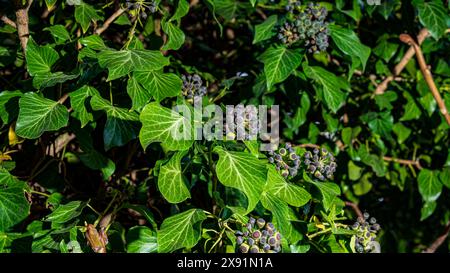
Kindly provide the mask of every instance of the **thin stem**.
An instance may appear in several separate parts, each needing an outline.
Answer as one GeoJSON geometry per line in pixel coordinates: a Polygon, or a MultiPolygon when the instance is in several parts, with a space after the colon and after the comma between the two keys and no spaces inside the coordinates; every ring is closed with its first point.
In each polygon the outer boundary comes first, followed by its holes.
{"type": "Polygon", "coordinates": [[[88,203],[87,204],[88,209],[89,208],[95,213],[99,216],[102,214],[100,213],[96,210],[88,203]]]}
{"type": "Polygon", "coordinates": [[[141,6],[140,6],[136,14],[137,14],[136,18],[132,27],[129,33],[127,41],[124,46],[127,50],[134,36],[135,30],[137,26],[137,24],[139,20],[139,15],[141,11],[141,6]]]}
{"type": "Polygon", "coordinates": [[[50,196],[50,195],[45,193],[33,190],[31,190],[28,192],[32,194],[36,194],[49,198],[50,196]]]}
{"type": "Polygon", "coordinates": [[[110,100],[111,105],[113,105],[113,101],[112,86],[112,82],[109,82],[109,86],[110,86],[109,90],[110,100]]]}
{"type": "Polygon", "coordinates": [[[333,228],[329,228],[325,229],[321,231],[319,231],[310,235],[308,235],[306,236],[310,239],[313,239],[315,237],[319,236],[319,235],[327,233],[331,231],[332,229],[333,228]]]}

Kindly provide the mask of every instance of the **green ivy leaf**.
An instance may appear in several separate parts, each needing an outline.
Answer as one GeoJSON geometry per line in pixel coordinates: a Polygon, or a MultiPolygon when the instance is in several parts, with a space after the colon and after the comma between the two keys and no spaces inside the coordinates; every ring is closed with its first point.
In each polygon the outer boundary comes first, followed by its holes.
{"type": "Polygon", "coordinates": [[[163,73],[159,71],[137,71],[132,74],[136,79],[155,99],[158,102],[162,101],[164,98],[177,96],[181,94],[182,81],[176,74],[170,73],[163,73]]]}
{"type": "Polygon", "coordinates": [[[445,167],[443,171],[441,171],[439,176],[440,180],[446,187],[450,189],[450,167],[445,167]]]}
{"type": "Polygon", "coordinates": [[[84,37],[79,40],[82,45],[86,47],[90,48],[94,50],[102,50],[107,48],[104,42],[100,36],[98,35],[89,35],[91,36],[84,37]]]}
{"type": "Polygon", "coordinates": [[[219,161],[217,162],[216,169],[217,176],[219,180],[223,185],[240,190],[246,195],[248,203],[247,212],[253,210],[258,202],[267,179],[267,171],[265,165],[250,153],[227,151],[218,145],[214,150],[219,156],[219,161]]]}
{"type": "Polygon", "coordinates": [[[15,90],[17,91],[1,91],[0,94],[0,117],[3,123],[7,124],[11,122],[17,117],[18,113],[18,102],[21,96],[22,96],[22,92],[15,90]]]}
{"type": "Polygon", "coordinates": [[[375,117],[368,120],[368,125],[369,127],[373,132],[378,134],[384,137],[389,138],[390,136],[390,132],[392,131],[393,123],[393,118],[390,112],[384,112],[377,114],[375,117]]]}
{"type": "Polygon", "coordinates": [[[302,59],[302,55],[298,51],[290,50],[283,46],[275,46],[267,49],[259,58],[260,61],[264,63],[264,72],[266,77],[267,83],[267,88],[270,90],[273,85],[281,82],[285,80],[300,64],[302,59]]]}
{"type": "Polygon", "coordinates": [[[184,0],[179,0],[178,3],[177,8],[174,14],[171,18],[170,21],[178,21],[178,23],[181,19],[183,17],[187,15],[189,11],[189,5],[188,1],[184,0]]]}
{"type": "Polygon", "coordinates": [[[57,102],[44,98],[33,92],[29,92],[24,94],[19,101],[19,113],[16,128],[16,134],[21,137],[31,139],[39,138],[45,131],[56,131],[67,125],[69,118],[69,114],[67,108],[57,102]]]}
{"type": "Polygon", "coordinates": [[[395,124],[394,123],[393,129],[392,127],[394,133],[397,135],[397,140],[399,144],[401,144],[406,140],[407,140],[410,135],[412,131],[412,130],[405,126],[400,122],[399,122],[395,124]]]}
{"type": "Polygon", "coordinates": [[[142,226],[136,226],[131,228],[128,232],[126,237],[127,245],[127,253],[156,253],[158,248],[156,233],[152,230],[146,227],[142,226]]]}
{"type": "Polygon", "coordinates": [[[51,72],[51,68],[59,58],[58,53],[54,49],[47,45],[45,46],[41,46],[37,45],[33,38],[30,37],[27,44],[26,53],[27,68],[30,76],[35,76],[39,74],[47,74],[51,72]]]}
{"type": "Polygon", "coordinates": [[[127,92],[130,97],[132,101],[132,106],[131,110],[139,110],[147,104],[150,100],[152,96],[150,92],[139,83],[136,79],[137,78],[133,76],[128,79],[127,84],[127,92]]]}
{"type": "Polygon", "coordinates": [[[189,190],[186,185],[182,173],[181,164],[181,160],[187,152],[183,151],[182,152],[178,152],[173,155],[169,162],[161,166],[158,177],[158,187],[161,193],[168,202],[173,203],[178,203],[182,202],[191,197],[189,190]]]}
{"type": "Polygon", "coordinates": [[[348,55],[352,58],[352,63],[358,62],[362,64],[362,69],[364,70],[367,62],[369,58],[371,52],[370,48],[362,44],[356,34],[352,30],[334,25],[330,25],[330,35],[337,46],[342,52],[348,55]]]}
{"type": "Polygon", "coordinates": [[[334,183],[330,182],[317,182],[312,180],[308,176],[306,172],[305,172],[303,176],[304,180],[309,183],[313,184],[320,192],[322,197],[322,205],[327,212],[338,199],[339,201],[338,197],[341,193],[340,187],[334,183]]]}
{"type": "Polygon", "coordinates": [[[83,2],[79,3],[81,4],[75,6],[75,19],[81,26],[84,34],[85,33],[86,33],[89,28],[91,22],[94,21],[100,20],[103,18],[97,13],[96,9],[89,5],[83,2]]]}
{"type": "Polygon", "coordinates": [[[141,113],[140,118],[142,124],[142,128],[140,132],[139,137],[141,144],[144,149],[150,144],[154,142],[161,142],[163,146],[169,150],[185,150],[190,148],[194,141],[193,127],[190,120],[174,111],[170,109],[166,108],[155,102],[152,102],[144,107],[141,113]],[[182,132],[179,131],[183,128],[182,132]]]}
{"type": "Polygon", "coordinates": [[[54,39],[56,44],[62,44],[67,41],[70,40],[70,35],[69,33],[63,25],[55,25],[44,28],[43,30],[46,30],[50,32],[54,39]]]}
{"type": "Polygon", "coordinates": [[[365,145],[360,147],[358,151],[358,155],[361,159],[362,162],[367,165],[372,167],[373,170],[379,178],[385,176],[386,170],[386,168],[383,159],[376,155],[372,154],[371,154],[367,151],[367,147],[365,145]]]}
{"type": "Polygon", "coordinates": [[[73,201],[66,204],[58,206],[56,209],[45,218],[45,221],[52,222],[52,224],[62,224],[66,223],[80,215],[87,204],[86,202],[78,201],[73,201]]]}
{"type": "Polygon", "coordinates": [[[67,82],[67,81],[75,79],[79,77],[79,75],[78,71],[75,72],[71,74],[66,74],[63,72],[59,72],[43,74],[36,74],[34,78],[33,79],[33,86],[37,88],[41,89],[54,86],[61,83],[67,82]]]}
{"type": "Polygon", "coordinates": [[[275,170],[273,166],[268,168],[267,180],[266,191],[270,193],[291,205],[295,207],[299,207],[304,205],[311,199],[311,195],[307,191],[301,187],[294,184],[288,182],[275,170]]]}
{"type": "Polygon", "coordinates": [[[110,102],[97,95],[92,97],[91,101],[91,105],[93,110],[102,110],[106,112],[107,118],[105,126],[103,135],[105,150],[108,150],[113,147],[119,147],[124,145],[131,140],[136,138],[138,134],[139,130],[139,117],[137,113],[130,111],[126,109],[117,107],[110,104],[110,102]]]}
{"type": "Polygon", "coordinates": [[[160,69],[169,64],[169,60],[158,51],[144,50],[140,49],[124,50],[117,51],[111,49],[107,49],[98,53],[98,60],[101,67],[106,68],[109,70],[108,81],[116,79],[128,74],[133,71],[140,70],[151,71],[160,69]]]}
{"type": "Polygon", "coordinates": [[[271,212],[273,217],[272,220],[275,226],[283,236],[288,236],[292,228],[289,218],[289,209],[288,205],[284,201],[279,198],[268,192],[264,191],[261,195],[260,199],[262,206],[271,212]]]}
{"type": "Polygon", "coordinates": [[[25,197],[24,191],[25,183],[20,181],[4,169],[0,169],[0,232],[7,231],[11,227],[19,223],[26,218],[29,214],[30,209],[30,205],[25,197]]]}
{"type": "Polygon", "coordinates": [[[168,38],[166,44],[160,49],[165,50],[178,50],[184,43],[185,39],[185,35],[184,33],[179,27],[174,24],[170,22],[162,22],[162,27],[163,31],[167,34],[168,38]]]}
{"type": "Polygon", "coordinates": [[[421,216],[420,221],[423,221],[431,216],[434,212],[437,206],[437,204],[434,200],[433,202],[426,202],[424,203],[422,208],[421,209],[421,216]]]}
{"type": "Polygon", "coordinates": [[[276,34],[273,30],[278,20],[278,19],[277,15],[273,15],[269,17],[264,21],[264,22],[255,26],[255,32],[254,37],[253,44],[266,40],[274,36],[276,34]]]}
{"type": "Polygon", "coordinates": [[[86,107],[87,99],[93,96],[100,96],[98,90],[93,87],[85,85],[75,91],[70,93],[70,100],[71,106],[74,111],[74,116],[81,121],[81,128],[87,125],[88,122],[93,121],[93,117],[92,113],[90,113],[86,107]]]}
{"type": "Polygon", "coordinates": [[[338,77],[332,73],[320,67],[314,66],[305,66],[304,71],[307,77],[313,80],[321,86],[321,90],[316,86],[314,86],[317,92],[322,92],[325,102],[330,109],[335,113],[336,113],[346,100],[346,93],[340,90],[350,90],[348,82],[343,79],[338,77]]]}
{"type": "Polygon", "coordinates": [[[199,209],[191,209],[189,210],[166,218],[157,232],[158,253],[168,253],[181,248],[191,248],[197,244],[201,237],[201,224],[206,218],[205,213],[199,209]]]}
{"type": "Polygon", "coordinates": [[[443,185],[439,179],[438,175],[440,174],[436,171],[432,171],[427,169],[422,169],[419,174],[417,180],[418,178],[418,181],[419,191],[422,197],[425,202],[433,202],[437,200],[441,194],[442,189],[443,185]]]}
{"type": "Polygon", "coordinates": [[[449,20],[448,11],[440,0],[434,0],[426,2],[422,0],[416,0],[412,2],[418,8],[418,14],[421,24],[427,27],[431,34],[435,39],[439,39],[445,32],[447,28],[447,20],[449,20]]]}
{"type": "Polygon", "coordinates": [[[361,176],[362,172],[362,168],[358,166],[352,161],[350,160],[348,163],[348,169],[349,179],[353,181],[357,181],[361,176]]]}

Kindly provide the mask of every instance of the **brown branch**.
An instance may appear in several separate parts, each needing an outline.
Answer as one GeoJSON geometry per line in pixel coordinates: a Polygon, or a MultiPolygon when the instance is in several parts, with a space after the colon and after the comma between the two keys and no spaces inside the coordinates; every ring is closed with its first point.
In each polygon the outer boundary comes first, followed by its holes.
{"type": "Polygon", "coordinates": [[[384,155],[383,160],[389,162],[393,162],[405,165],[415,166],[416,168],[420,170],[423,169],[423,168],[418,160],[414,161],[415,160],[410,160],[394,158],[385,156],[384,155]]]}
{"type": "Polygon", "coordinates": [[[112,23],[127,10],[125,9],[120,8],[114,12],[104,23],[101,28],[96,29],[95,34],[99,35],[103,33],[110,25],[112,23]]]}
{"type": "Polygon", "coordinates": [[[52,11],[56,10],[56,5],[53,5],[49,10],[47,7],[41,15],[41,19],[45,19],[50,15],[52,11]]]}
{"type": "Polygon", "coordinates": [[[449,220],[444,230],[441,234],[428,248],[423,251],[423,253],[433,253],[444,243],[448,236],[450,232],[450,222],[449,220]]]}
{"type": "Polygon", "coordinates": [[[4,22],[5,24],[9,25],[14,28],[17,28],[16,23],[10,19],[5,15],[4,14],[0,16],[0,20],[4,22]]]}
{"type": "Polygon", "coordinates": [[[414,41],[410,35],[406,34],[401,34],[400,39],[401,41],[410,45],[414,48],[419,65],[420,68],[425,80],[437,103],[441,113],[444,117],[450,126],[450,115],[442,98],[439,91],[436,86],[432,75],[430,70],[427,65],[422,51],[419,45],[414,41]]]}
{"type": "MultiPolygon", "coordinates": [[[[394,80],[396,76],[397,76],[401,73],[415,53],[414,47],[412,45],[405,54],[401,60],[395,67],[393,71],[392,75],[388,76],[383,82],[378,85],[375,91],[375,94],[378,95],[383,94],[386,90],[388,86],[389,83],[394,80]]],[[[419,33],[417,37],[418,43],[419,45],[423,43],[424,40],[428,37],[429,33],[429,31],[425,28],[419,32],[419,33]]]]}
{"type": "Polygon", "coordinates": [[[320,149],[320,146],[315,144],[307,143],[305,144],[294,145],[296,146],[294,147],[309,148],[316,148],[320,149]]]}
{"type": "Polygon", "coordinates": [[[345,205],[352,208],[358,217],[359,217],[363,218],[363,214],[359,208],[357,204],[353,203],[354,202],[345,201],[345,205]]]}
{"type": "Polygon", "coordinates": [[[29,37],[29,29],[28,25],[29,21],[28,15],[28,11],[33,1],[34,0],[28,0],[26,4],[24,5],[23,6],[22,0],[16,0],[15,3],[17,8],[16,13],[16,23],[18,35],[24,54],[25,54],[27,44],[29,37]]]}

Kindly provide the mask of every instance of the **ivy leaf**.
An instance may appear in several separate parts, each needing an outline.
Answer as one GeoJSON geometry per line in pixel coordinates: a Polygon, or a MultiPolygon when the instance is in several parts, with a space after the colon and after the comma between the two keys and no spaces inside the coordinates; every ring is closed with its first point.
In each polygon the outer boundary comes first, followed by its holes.
{"type": "Polygon", "coordinates": [[[1,91],[0,94],[0,117],[3,123],[7,124],[11,122],[17,117],[18,111],[18,102],[21,96],[22,96],[22,92],[15,90],[17,91],[1,91]]]}
{"type": "Polygon", "coordinates": [[[441,170],[439,177],[441,181],[446,187],[450,189],[450,167],[446,167],[442,172],[441,170]]]}
{"type": "Polygon", "coordinates": [[[75,91],[70,93],[70,100],[71,106],[74,111],[74,116],[81,121],[81,128],[87,125],[88,122],[93,121],[93,117],[92,113],[90,113],[86,107],[86,100],[93,96],[100,96],[100,94],[96,88],[86,85],[85,85],[75,91]]]}
{"type": "Polygon", "coordinates": [[[170,73],[163,73],[159,71],[137,71],[132,74],[136,79],[155,99],[158,102],[162,101],[165,98],[178,96],[181,92],[182,85],[182,81],[176,74],[170,73]]]}
{"type": "Polygon", "coordinates": [[[93,96],[91,100],[91,105],[93,110],[102,110],[106,112],[107,118],[105,126],[103,135],[105,150],[108,150],[113,147],[119,147],[124,145],[131,140],[136,138],[138,134],[139,128],[139,117],[137,113],[133,112],[123,108],[116,107],[112,105],[108,101],[104,99],[99,96],[93,96]]]}
{"type": "Polygon", "coordinates": [[[127,253],[156,253],[158,247],[156,233],[148,227],[140,226],[131,227],[126,236],[127,246],[127,253]]]}
{"type": "Polygon", "coordinates": [[[180,21],[182,17],[186,16],[189,11],[189,3],[185,0],[179,0],[178,3],[177,8],[174,14],[171,18],[170,21],[180,21]]]}
{"type": "Polygon", "coordinates": [[[130,97],[132,101],[132,106],[131,110],[139,110],[146,105],[149,100],[150,100],[152,96],[150,92],[139,83],[134,76],[128,79],[127,84],[127,92],[130,97]]]}
{"type": "Polygon", "coordinates": [[[102,50],[107,48],[104,42],[100,36],[98,35],[89,35],[91,36],[84,37],[79,40],[82,45],[86,47],[90,48],[94,50],[102,50]]]}
{"type": "Polygon", "coordinates": [[[24,94],[19,101],[19,113],[16,128],[16,134],[21,137],[31,139],[39,138],[45,131],[56,131],[67,125],[69,118],[69,114],[67,108],[59,103],[42,97],[35,93],[31,92],[24,94]]]}
{"type": "Polygon", "coordinates": [[[144,107],[140,116],[140,120],[142,123],[142,128],[140,132],[139,137],[141,144],[144,149],[150,144],[154,142],[161,142],[163,146],[169,150],[185,150],[190,148],[194,141],[193,129],[191,125],[191,121],[187,118],[170,109],[166,108],[155,102],[152,102],[144,107]]]}
{"type": "Polygon", "coordinates": [[[334,183],[330,182],[316,182],[310,179],[306,173],[304,173],[303,177],[305,181],[312,184],[320,191],[322,198],[322,203],[325,210],[328,211],[337,200],[339,200],[338,197],[341,193],[341,191],[338,185],[334,183]]]}
{"type": "Polygon", "coordinates": [[[383,159],[376,155],[372,154],[371,154],[367,151],[367,147],[365,145],[360,147],[358,151],[358,155],[361,159],[362,162],[367,165],[372,167],[373,170],[379,178],[385,176],[386,170],[386,168],[383,159]]]}
{"type": "Polygon", "coordinates": [[[429,30],[431,34],[435,39],[439,39],[445,32],[447,28],[448,13],[445,11],[449,11],[443,5],[442,1],[434,1],[436,0],[426,2],[422,0],[416,0],[412,2],[418,8],[418,14],[420,22],[429,30]]]}
{"type": "Polygon", "coordinates": [[[288,205],[279,198],[272,194],[268,192],[264,191],[260,198],[262,206],[271,212],[273,217],[272,221],[276,227],[283,236],[290,234],[290,230],[292,226],[289,220],[289,209],[288,205]]]}
{"type": "Polygon", "coordinates": [[[182,202],[191,197],[189,190],[186,185],[182,173],[181,164],[181,160],[186,153],[184,151],[178,152],[173,155],[169,162],[161,166],[160,169],[158,179],[158,187],[161,193],[168,202],[173,203],[178,203],[182,202]]]}
{"type": "Polygon", "coordinates": [[[91,22],[94,21],[100,20],[103,18],[97,13],[96,9],[89,5],[83,2],[79,3],[81,4],[75,6],[75,19],[81,26],[84,34],[85,33],[86,33],[89,27],[91,22]]]}
{"type": "Polygon", "coordinates": [[[370,47],[368,47],[362,44],[356,34],[352,30],[334,25],[330,25],[330,35],[337,46],[342,52],[348,55],[352,58],[353,63],[357,62],[361,63],[364,71],[367,62],[370,55],[371,51],[370,47]]]}
{"type": "Polygon", "coordinates": [[[185,35],[183,31],[177,26],[174,24],[170,22],[162,22],[162,27],[163,31],[167,34],[168,38],[166,44],[160,49],[165,50],[178,50],[184,43],[185,39],[185,35]]]}
{"type": "Polygon", "coordinates": [[[410,135],[412,131],[411,129],[405,126],[400,122],[397,122],[393,127],[393,131],[397,136],[397,140],[399,144],[401,144],[406,140],[407,140],[410,135]]]}
{"type": "Polygon", "coordinates": [[[60,83],[63,83],[67,81],[75,79],[79,77],[79,72],[77,71],[71,74],[66,74],[63,72],[59,72],[43,74],[36,74],[34,78],[33,79],[33,86],[37,88],[41,89],[54,86],[60,83]]]}
{"type": "Polygon", "coordinates": [[[158,51],[144,50],[140,49],[124,50],[117,51],[111,49],[107,49],[98,53],[98,60],[101,67],[106,68],[109,70],[108,81],[116,79],[128,74],[133,71],[140,70],[151,71],[160,69],[169,64],[169,60],[158,51]]]}
{"type": "Polygon", "coordinates": [[[247,212],[253,210],[258,202],[267,179],[267,171],[265,165],[250,153],[227,151],[218,145],[214,150],[219,156],[219,159],[216,166],[216,171],[218,179],[223,185],[240,190],[246,195],[248,203],[247,212]]]}
{"type": "Polygon", "coordinates": [[[288,182],[275,170],[273,166],[268,169],[267,180],[266,191],[278,197],[289,204],[295,207],[299,207],[304,205],[311,199],[311,195],[307,191],[301,187],[294,184],[288,182]]]}
{"type": "Polygon", "coordinates": [[[25,197],[24,193],[25,183],[20,181],[5,170],[0,169],[0,232],[7,231],[11,227],[19,223],[26,218],[29,214],[30,209],[30,205],[25,197]]]}
{"type": "Polygon", "coordinates": [[[51,222],[55,224],[62,224],[66,223],[80,215],[87,204],[86,202],[78,201],[73,201],[66,204],[60,205],[45,218],[45,221],[51,222]]]}
{"type": "Polygon", "coordinates": [[[264,21],[264,22],[255,26],[255,33],[254,37],[253,44],[266,40],[274,36],[276,34],[273,30],[278,20],[278,19],[277,15],[273,15],[269,17],[264,21]]]}
{"type": "Polygon", "coordinates": [[[30,37],[27,44],[26,53],[27,68],[30,75],[34,77],[38,74],[47,74],[51,72],[51,68],[59,58],[58,53],[54,49],[47,45],[45,46],[41,46],[37,45],[33,38],[30,37]]]}
{"type": "Polygon", "coordinates": [[[441,194],[442,189],[443,185],[439,179],[438,175],[440,174],[436,171],[432,171],[427,169],[422,169],[419,174],[417,180],[418,178],[418,181],[419,191],[422,197],[425,202],[432,202],[437,200],[441,194]]]}
{"type": "Polygon", "coordinates": [[[62,44],[67,41],[70,40],[70,35],[69,33],[63,25],[55,25],[44,28],[43,30],[46,30],[50,32],[54,39],[56,44],[62,44]]]}
{"type": "Polygon", "coordinates": [[[193,248],[201,238],[201,226],[206,217],[205,213],[199,209],[190,209],[190,210],[171,216],[165,219],[157,233],[158,249],[158,253],[168,253],[181,248],[193,248]]]}
{"type": "Polygon", "coordinates": [[[420,221],[423,221],[431,216],[434,212],[437,206],[437,204],[434,200],[433,202],[426,202],[424,203],[422,208],[421,209],[421,216],[420,221]]]}
{"type": "Polygon", "coordinates": [[[320,67],[314,66],[305,66],[304,69],[306,76],[322,86],[322,89],[318,89],[315,85],[316,92],[321,91],[326,104],[335,114],[346,100],[346,93],[340,90],[349,90],[350,88],[348,82],[343,79],[338,77],[332,73],[320,67]]]}
{"type": "Polygon", "coordinates": [[[383,113],[378,113],[373,117],[368,120],[367,119],[369,128],[375,133],[387,138],[389,138],[393,127],[393,116],[389,113],[391,112],[381,112],[383,113]]]}
{"type": "Polygon", "coordinates": [[[273,85],[280,82],[284,81],[300,64],[302,59],[302,55],[298,51],[290,50],[283,46],[275,46],[267,49],[259,58],[260,61],[264,63],[264,72],[266,77],[267,83],[267,88],[270,90],[273,85]]]}

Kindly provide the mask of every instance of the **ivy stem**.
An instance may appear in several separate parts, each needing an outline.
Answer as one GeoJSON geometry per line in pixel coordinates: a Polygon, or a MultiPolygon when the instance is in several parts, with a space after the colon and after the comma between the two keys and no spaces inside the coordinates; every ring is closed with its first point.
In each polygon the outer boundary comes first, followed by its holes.
{"type": "Polygon", "coordinates": [[[112,87],[112,83],[110,80],[109,84],[110,88],[109,87],[110,102],[112,106],[113,104],[113,100],[112,87]]]}
{"type": "Polygon", "coordinates": [[[102,214],[100,213],[95,209],[88,203],[87,204],[88,209],[89,208],[95,213],[99,216],[102,214]]]}
{"type": "Polygon", "coordinates": [[[135,30],[137,26],[137,24],[139,20],[139,15],[141,11],[141,7],[140,6],[136,14],[136,18],[132,27],[130,31],[128,36],[127,41],[124,46],[125,49],[129,49],[128,48],[134,36],[135,30]]]}
{"type": "Polygon", "coordinates": [[[45,193],[33,190],[30,190],[29,193],[34,194],[40,195],[48,198],[50,197],[50,195],[45,193]]]}
{"type": "Polygon", "coordinates": [[[306,236],[310,239],[314,239],[313,238],[322,234],[328,233],[328,232],[332,230],[332,228],[328,228],[326,229],[325,229],[321,231],[319,231],[310,235],[308,235],[306,236]]]}

